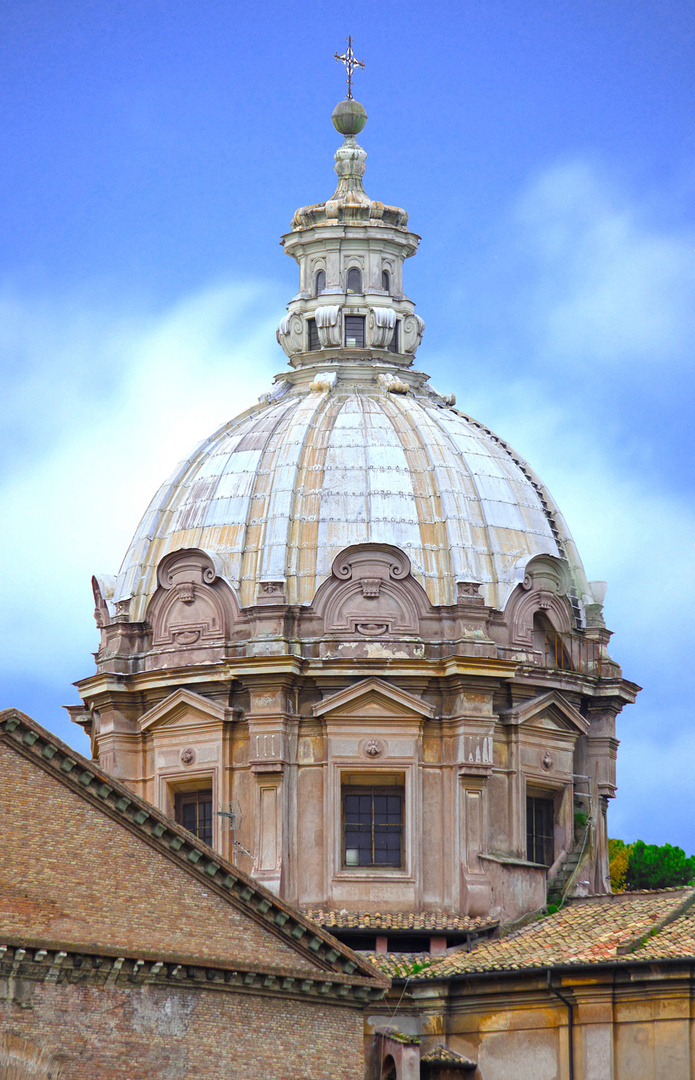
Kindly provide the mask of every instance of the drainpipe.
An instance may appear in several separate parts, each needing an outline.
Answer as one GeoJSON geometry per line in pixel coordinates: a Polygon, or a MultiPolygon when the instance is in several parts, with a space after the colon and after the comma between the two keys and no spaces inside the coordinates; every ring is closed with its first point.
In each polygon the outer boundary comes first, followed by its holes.
{"type": "Polygon", "coordinates": [[[547,989],[565,1004],[567,1011],[568,1046],[569,1064],[569,1080],[574,1080],[574,1051],[573,1046],[574,1042],[573,1037],[573,1006],[571,1001],[552,985],[551,980],[551,970],[547,971],[547,989]]]}

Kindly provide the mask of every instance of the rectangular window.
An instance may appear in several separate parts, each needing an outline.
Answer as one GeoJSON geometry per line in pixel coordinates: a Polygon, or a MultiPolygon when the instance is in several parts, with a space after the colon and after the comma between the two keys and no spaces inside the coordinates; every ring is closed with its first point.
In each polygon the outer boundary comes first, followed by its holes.
{"type": "Polygon", "coordinates": [[[552,799],[532,796],[527,796],[527,857],[530,862],[551,866],[554,860],[554,804],[552,799]]]}
{"type": "Polygon", "coordinates": [[[345,343],[346,347],[364,348],[365,344],[365,316],[359,315],[346,315],[344,320],[345,332],[345,343]]]}
{"type": "Polygon", "coordinates": [[[400,320],[397,320],[395,326],[393,334],[391,341],[388,346],[388,351],[395,353],[399,353],[399,334],[400,320]]]}
{"type": "Polygon", "coordinates": [[[175,799],[175,818],[177,822],[207,844],[212,845],[212,791],[208,789],[189,792],[177,793],[175,799]]]}
{"type": "Polygon", "coordinates": [[[403,863],[403,789],[396,786],[384,787],[362,785],[353,787],[343,787],[342,795],[343,807],[343,862],[346,867],[364,866],[371,867],[383,866],[400,867],[403,863]]]}
{"type": "Polygon", "coordinates": [[[308,351],[314,351],[320,349],[320,342],[315,319],[307,319],[308,329],[308,351]]]}

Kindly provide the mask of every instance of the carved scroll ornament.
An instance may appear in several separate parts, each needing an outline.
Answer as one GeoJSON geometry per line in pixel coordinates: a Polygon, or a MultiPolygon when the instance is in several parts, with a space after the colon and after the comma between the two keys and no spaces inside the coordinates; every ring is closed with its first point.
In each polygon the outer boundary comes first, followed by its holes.
{"type": "Polygon", "coordinates": [[[420,635],[420,616],[428,606],[428,601],[420,585],[410,576],[410,562],[404,552],[387,545],[366,544],[347,549],[334,560],[331,578],[321,586],[315,601],[318,612],[323,614],[324,632],[346,634],[354,638],[380,639],[395,634],[420,635]]]}
{"type": "Polygon", "coordinates": [[[373,348],[387,348],[391,342],[396,324],[396,312],[391,308],[379,307],[370,309],[367,325],[369,333],[368,342],[373,348]]]}
{"type": "Polygon", "coordinates": [[[230,591],[227,585],[219,579],[211,556],[198,549],[182,549],[164,557],[159,564],[157,573],[159,585],[148,610],[147,620],[152,627],[153,645],[187,647],[199,644],[220,644],[224,641],[234,614],[230,591]]]}

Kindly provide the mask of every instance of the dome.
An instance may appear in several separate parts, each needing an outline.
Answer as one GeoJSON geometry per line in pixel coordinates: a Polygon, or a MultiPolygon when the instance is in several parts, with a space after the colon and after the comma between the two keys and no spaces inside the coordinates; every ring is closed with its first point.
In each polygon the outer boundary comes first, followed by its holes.
{"type": "MultiPolygon", "coordinates": [[[[368,198],[363,187],[366,154],[356,141],[352,124],[334,158],[339,184],[331,199],[298,209],[282,242],[285,252],[299,264],[299,288],[278,328],[277,339],[289,359],[289,371],[277,377],[274,391],[207,439],[155,496],[133,539],[116,582],[112,601],[126,603],[130,620],[142,620],[157,586],[157,567],[163,557],[176,550],[195,548],[205,551],[244,607],[255,604],[262,582],[282,582],[286,604],[308,606],[341,550],[362,543],[393,545],[408,554],[414,576],[435,606],[456,604],[458,582],[476,582],[488,606],[502,608],[530,558],[543,554],[561,558],[569,568],[575,601],[587,593],[586,580],[568,530],[540,480],[509,446],[487,429],[454,408],[454,399],[439,396],[412,365],[426,326],[404,291],[403,263],[417,251],[419,237],[408,230],[405,210],[368,198]]],[[[338,105],[337,115],[365,112],[351,99],[338,105]]]]}
{"type": "Polygon", "coordinates": [[[219,573],[236,591],[242,606],[254,604],[259,582],[283,580],[288,604],[310,604],[338,552],[351,545],[367,542],[395,545],[407,553],[415,576],[434,604],[455,604],[457,581],[478,581],[487,604],[500,608],[521,577],[527,560],[542,553],[565,558],[573,572],[574,594],[581,597],[587,588],[575,546],[549,494],[525,462],[508,445],[476,421],[460,413],[427,386],[417,387],[412,372],[352,382],[341,372],[317,376],[309,386],[283,381],[275,394],[219,429],[186,460],[152,500],[129,548],[116,583],[114,602],[130,597],[130,619],[144,619],[147,603],[157,587],[156,567],[165,554],[183,548],[201,548],[211,555],[219,573]]]}
{"type": "Polygon", "coordinates": [[[366,155],[349,131],[335,156],[338,185],[331,199],[299,208],[281,244],[298,266],[298,287],[276,332],[288,364],[259,402],[208,437],[158,491],[139,525],[117,578],[93,578],[95,617],[100,633],[95,674],[77,683],[84,705],[73,717],[89,734],[99,762],[189,829],[188,805],[212,846],[286,900],[311,911],[384,912],[402,920],[440,913],[509,920],[545,904],[549,883],[561,897],[579,877],[599,892],[608,890],[606,804],[615,792],[615,715],[637,692],[610,657],[598,583],[588,583],[567,527],[540,479],[508,444],[436,391],[414,362],[426,326],[405,291],[404,266],[419,246],[403,209],[368,197],[362,184],[366,155]],[[584,834],[575,833],[576,806],[588,807],[584,834]],[[389,821],[382,830],[377,801],[387,792],[389,821]]]}

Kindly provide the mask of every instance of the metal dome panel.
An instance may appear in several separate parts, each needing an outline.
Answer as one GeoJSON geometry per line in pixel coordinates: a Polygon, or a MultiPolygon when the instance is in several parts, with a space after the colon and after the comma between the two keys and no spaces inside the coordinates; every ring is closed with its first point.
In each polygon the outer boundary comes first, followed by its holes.
{"type": "Polygon", "coordinates": [[[141,521],[118,576],[113,600],[131,598],[130,619],[142,619],[156,587],[156,566],[164,555],[179,548],[198,547],[211,553],[244,606],[255,603],[258,581],[284,580],[287,603],[309,604],[339,551],[353,544],[372,542],[395,545],[408,553],[415,575],[434,604],[454,604],[457,580],[478,581],[487,603],[500,608],[518,580],[518,568],[534,555],[545,553],[568,559],[580,596],[584,589],[583,571],[571,539],[549,495],[526,464],[509,447],[481,425],[442,403],[429,391],[413,388],[407,393],[393,393],[367,382],[315,392],[295,386],[278,401],[263,402],[223,427],[202,444],[159,491],[141,521]]]}

